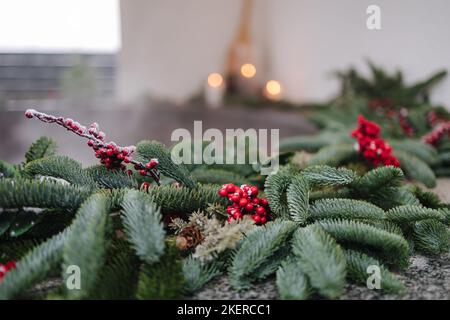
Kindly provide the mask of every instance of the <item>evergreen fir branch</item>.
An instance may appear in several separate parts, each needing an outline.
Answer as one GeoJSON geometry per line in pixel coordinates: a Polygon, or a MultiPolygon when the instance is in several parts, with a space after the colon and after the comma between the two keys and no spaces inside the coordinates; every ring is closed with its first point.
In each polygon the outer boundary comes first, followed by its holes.
{"type": "Polygon", "coordinates": [[[394,187],[389,187],[384,190],[380,190],[377,192],[375,192],[366,197],[373,203],[381,207],[386,210],[388,210],[394,207],[405,205],[412,205],[419,206],[420,202],[417,197],[413,194],[408,185],[407,185],[396,188],[394,187]]]}
{"type": "Polygon", "coordinates": [[[28,163],[35,160],[54,155],[56,150],[56,142],[53,140],[49,138],[45,137],[41,137],[31,145],[25,155],[26,163],[28,163]]]}
{"type": "Polygon", "coordinates": [[[267,195],[267,197],[271,211],[273,212],[275,216],[285,218],[289,216],[289,207],[287,201],[286,192],[292,180],[293,176],[288,170],[282,169],[277,172],[277,173],[270,175],[266,178],[264,190],[267,195]]]}
{"type": "Polygon", "coordinates": [[[387,220],[383,220],[369,221],[365,220],[364,223],[371,225],[377,228],[382,229],[388,232],[396,234],[402,237],[404,237],[404,233],[401,227],[395,223],[387,220]]]}
{"type": "Polygon", "coordinates": [[[341,248],[319,225],[315,224],[297,230],[294,234],[292,241],[292,249],[302,271],[307,275],[310,285],[319,292],[319,294],[327,298],[336,298],[342,293],[345,284],[346,270],[345,258],[341,248]]]}
{"type": "Polygon", "coordinates": [[[413,222],[428,219],[434,219],[444,221],[446,217],[438,210],[419,206],[403,205],[405,206],[400,206],[393,208],[386,212],[386,219],[393,222],[398,223],[413,222]]]}
{"type": "Polygon", "coordinates": [[[159,163],[157,169],[161,171],[162,174],[166,176],[174,179],[189,188],[194,188],[196,185],[196,183],[190,175],[186,167],[182,164],[175,164],[172,160],[170,151],[162,144],[156,141],[150,141],[146,140],[138,143],[136,151],[138,156],[139,160],[145,163],[149,161],[153,158],[157,158],[159,163]]]}
{"type": "Polygon", "coordinates": [[[338,166],[342,163],[357,156],[357,153],[352,144],[342,143],[344,144],[336,144],[325,147],[319,150],[319,152],[314,155],[309,161],[309,165],[321,165],[338,166]]]}
{"type": "Polygon", "coordinates": [[[95,187],[96,183],[86,171],[82,169],[81,164],[74,160],[66,156],[51,156],[31,161],[25,166],[24,171],[27,175],[32,176],[38,175],[43,176],[47,176],[62,179],[74,185],[90,187],[95,187]]]}
{"type": "Polygon", "coordinates": [[[395,188],[399,187],[404,180],[404,176],[402,170],[398,168],[391,166],[383,166],[372,170],[368,172],[359,179],[355,181],[352,185],[353,189],[357,192],[363,194],[368,193],[375,192],[389,188],[395,188]]]}
{"type": "Polygon", "coordinates": [[[137,188],[138,184],[136,180],[131,176],[122,171],[116,171],[108,170],[105,166],[101,165],[97,165],[84,169],[100,187],[112,189],[117,188],[137,188]]]}
{"type": "Polygon", "coordinates": [[[379,263],[379,261],[363,253],[357,251],[351,250],[345,250],[344,253],[346,258],[347,268],[347,275],[349,279],[356,283],[366,286],[367,284],[367,279],[369,275],[367,271],[369,266],[378,266],[380,269],[380,280],[381,290],[390,293],[400,294],[404,293],[406,289],[404,285],[401,280],[400,280],[384,266],[379,263]]]}
{"type": "Polygon", "coordinates": [[[248,278],[252,281],[262,280],[270,276],[275,274],[278,269],[283,261],[288,257],[291,252],[291,247],[289,242],[287,242],[279,248],[271,257],[262,263],[259,267],[254,270],[254,275],[248,278]]]}
{"type": "Polygon", "coordinates": [[[235,173],[221,169],[206,169],[201,167],[191,172],[191,174],[195,180],[201,183],[218,184],[235,183],[233,184],[240,185],[244,184],[247,182],[245,178],[235,173]]]}
{"type": "Polygon", "coordinates": [[[107,254],[108,258],[99,275],[97,285],[90,296],[96,299],[133,299],[135,295],[140,264],[139,260],[133,253],[127,242],[121,240],[113,242],[107,254]]]}
{"type": "Polygon", "coordinates": [[[407,265],[409,256],[409,246],[406,240],[402,237],[400,235],[383,230],[362,222],[345,220],[323,220],[318,222],[336,241],[343,244],[343,245],[350,244],[357,247],[376,251],[387,263],[402,266],[407,265]]]}
{"type": "Polygon", "coordinates": [[[163,225],[161,221],[161,215],[159,209],[153,202],[151,198],[148,194],[135,190],[131,190],[126,193],[124,197],[123,204],[122,220],[129,240],[139,258],[149,264],[157,262],[164,251],[164,241],[165,233],[163,225]]]}
{"type": "Polygon", "coordinates": [[[103,194],[95,194],[90,197],[81,205],[73,222],[69,233],[65,242],[63,254],[63,278],[67,280],[68,274],[65,272],[69,266],[75,265],[79,267],[81,272],[81,290],[66,290],[68,298],[79,299],[90,297],[97,285],[101,269],[104,264],[107,247],[106,237],[107,222],[110,206],[109,198],[103,194]]]}
{"type": "Polygon", "coordinates": [[[43,181],[19,179],[13,180],[3,178],[0,182],[0,208],[17,208],[26,207],[49,208],[75,209],[92,193],[89,189],[73,186],[64,185],[50,181],[43,181]]]}
{"type": "Polygon", "coordinates": [[[0,161],[0,178],[19,178],[20,176],[20,172],[16,166],[9,163],[5,161],[1,160],[0,161]]]}
{"type": "Polygon", "coordinates": [[[308,282],[308,279],[304,272],[302,271],[300,263],[294,258],[290,257],[282,263],[276,274],[276,283],[279,294],[281,299],[290,300],[305,300],[309,298],[312,292],[312,291],[308,282]]]}
{"type": "Polygon", "coordinates": [[[295,223],[278,219],[248,233],[242,242],[241,246],[234,254],[229,271],[230,275],[230,282],[235,289],[242,289],[247,288],[254,279],[254,271],[261,266],[277,252],[291,235],[295,227],[295,223]]]}
{"type": "Polygon", "coordinates": [[[311,166],[302,171],[303,175],[310,185],[315,187],[338,186],[342,186],[350,184],[357,179],[357,175],[353,171],[345,168],[336,168],[328,166],[320,165],[322,166],[311,166]]]}
{"type": "Polygon", "coordinates": [[[141,299],[179,299],[182,295],[185,284],[182,268],[182,263],[179,254],[179,250],[173,245],[167,243],[165,252],[160,261],[151,265],[145,265],[141,268],[138,283],[136,298],[141,299]]]}
{"type": "Polygon", "coordinates": [[[9,271],[2,280],[0,286],[0,300],[11,299],[17,297],[33,285],[45,279],[47,275],[57,267],[62,258],[63,245],[67,236],[67,231],[64,231],[41,244],[33,249],[28,253],[19,261],[16,264],[16,269],[9,271]]]}
{"type": "Polygon", "coordinates": [[[429,89],[433,86],[438,83],[444,78],[445,78],[447,74],[447,70],[443,70],[434,74],[429,78],[423,81],[419,82],[408,88],[408,91],[411,95],[416,96],[420,94],[424,94],[428,93],[429,89]]]}
{"type": "Polygon", "coordinates": [[[412,193],[401,189],[401,185],[404,180],[404,176],[402,170],[398,168],[390,166],[382,166],[368,172],[351,184],[351,187],[354,197],[369,201],[384,209],[389,209],[394,206],[407,203],[412,203],[419,200],[416,200],[412,193]]]}
{"type": "Polygon", "coordinates": [[[220,204],[226,207],[228,203],[228,199],[219,197],[218,192],[221,186],[213,185],[200,185],[196,188],[192,189],[185,187],[177,187],[169,185],[163,185],[149,188],[148,192],[152,196],[153,200],[161,209],[162,213],[173,213],[175,212],[188,214],[195,211],[208,209],[207,208],[209,204],[220,204]]]}
{"type": "Polygon", "coordinates": [[[305,223],[309,216],[309,186],[307,181],[301,176],[295,176],[292,180],[287,190],[287,194],[286,194],[290,217],[294,221],[301,224],[305,223]]]}
{"type": "Polygon", "coordinates": [[[391,141],[389,142],[393,149],[394,150],[403,152],[409,154],[413,155],[429,165],[432,165],[438,162],[438,155],[436,149],[432,146],[428,144],[422,143],[422,142],[410,139],[404,139],[400,141],[391,141]]]}
{"type": "Polygon", "coordinates": [[[413,226],[413,239],[415,247],[420,251],[427,253],[434,254],[441,254],[449,251],[450,245],[450,232],[447,227],[442,223],[438,221],[429,219],[416,222],[413,226]]]}
{"type": "Polygon", "coordinates": [[[211,280],[222,273],[220,269],[218,264],[214,261],[208,262],[203,261],[199,259],[190,256],[183,261],[183,273],[185,280],[185,291],[190,294],[194,293],[200,289],[211,280]]]}
{"type": "Polygon", "coordinates": [[[436,185],[436,177],[432,169],[423,161],[417,157],[409,153],[397,150],[393,153],[397,157],[401,164],[401,166],[407,176],[413,179],[421,182],[429,188],[434,188],[436,185]]]}
{"type": "Polygon", "coordinates": [[[356,219],[379,220],[384,219],[384,211],[380,208],[368,202],[359,200],[347,199],[338,199],[324,199],[316,201],[310,206],[310,214],[312,218],[316,220],[333,218],[356,219]]]}
{"type": "Polygon", "coordinates": [[[420,188],[421,187],[415,186],[414,185],[413,192],[416,197],[417,197],[420,202],[420,204],[424,206],[424,207],[436,209],[441,208],[443,205],[439,197],[436,193],[429,191],[425,191],[420,188]]]}
{"type": "Polygon", "coordinates": [[[326,187],[324,188],[319,190],[313,191],[310,193],[310,201],[315,201],[323,199],[338,198],[349,198],[354,196],[352,190],[346,187],[338,189],[331,187],[326,187]]]}

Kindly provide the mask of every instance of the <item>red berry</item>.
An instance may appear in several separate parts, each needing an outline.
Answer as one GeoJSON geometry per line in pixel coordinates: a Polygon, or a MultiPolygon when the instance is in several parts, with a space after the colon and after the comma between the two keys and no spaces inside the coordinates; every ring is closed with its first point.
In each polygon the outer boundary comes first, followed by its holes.
{"type": "Polygon", "coordinates": [[[124,160],[125,163],[130,163],[130,159],[131,160],[129,157],[125,157],[124,160]]]}
{"type": "Polygon", "coordinates": [[[219,195],[222,197],[226,197],[228,193],[227,193],[226,189],[223,189],[223,188],[219,190],[219,195]]]}
{"type": "Polygon", "coordinates": [[[262,198],[261,201],[261,205],[265,206],[266,208],[268,205],[268,200],[266,198],[262,198]]]}
{"type": "Polygon", "coordinates": [[[253,204],[258,205],[260,203],[260,199],[258,198],[253,198],[252,201],[253,204]]]}
{"type": "Polygon", "coordinates": [[[257,223],[261,222],[261,217],[255,214],[255,215],[252,216],[252,217],[256,224],[257,223]]]}
{"type": "Polygon", "coordinates": [[[267,220],[266,217],[261,217],[260,222],[261,220],[261,224],[265,224],[267,220]]]}
{"type": "Polygon", "coordinates": [[[147,173],[148,172],[144,169],[142,169],[139,171],[140,175],[145,176],[147,173]]]}
{"type": "Polygon", "coordinates": [[[234,193],[236,188],[237,187],[232,184],[228,184],[227,186],[226,184],[226,189],[228,193],[234,193]]]}
{"type": "Polygon", "coordinates": [[[245,210],[248,212],[254,211],[253,210],[253,205],[252,204],[248,204],[245,206],[245,210]]]}
{"type": "Polygon", "coordinates": [[[264,207],[259,206],[257,207],[255,212],[259,215],[264,215],[265,211],[264,207]]]}
{"type": "Polygon", "coordinates": [[[251,194],[254,198],[255,197],[257,196],[259,191],[257,187],[255,186],[253,186],[250,188],[251,194]]]}
{"type": "Polygon", "coordinates": [[[244,198],[243,198],[239,200],[239,205],[240,207],[244,207],[248,204],[248,200],[244,198]]]}
{"type": "Polygon", "coordinates": [[[231,196],[230,200],[236,203],[240,201],[240,199],[241,199],[239,195],[234,194],[234,195],[231,196]]]}

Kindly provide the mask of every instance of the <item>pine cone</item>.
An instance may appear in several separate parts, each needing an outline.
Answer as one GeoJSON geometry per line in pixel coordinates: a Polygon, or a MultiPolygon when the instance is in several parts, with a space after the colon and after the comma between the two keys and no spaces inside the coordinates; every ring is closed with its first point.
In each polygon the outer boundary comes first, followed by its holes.
{"type": "Polygon", "coordinates": [[[204,238],[199,229],[193,226],[187,226],[180,231],[176,239],[176,245],[179,249],[184,250],[190,249],[195,247],[202,242],[204,238]]]}

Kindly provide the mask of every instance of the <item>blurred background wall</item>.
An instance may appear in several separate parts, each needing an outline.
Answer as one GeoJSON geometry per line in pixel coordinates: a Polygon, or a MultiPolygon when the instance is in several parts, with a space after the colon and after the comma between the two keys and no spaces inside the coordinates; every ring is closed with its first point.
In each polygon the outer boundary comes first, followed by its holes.
{"type": "MultiPolygon", "coordinates": [[[[450,1],[446,0],[369,0],[259,0],[253,2],[251,28],[254,59],[260,77],[278,79],[283,87],[283,98],[297,102],[328,99],[337,91],[337,82],[330,77],[331,72],[343,69],[353,65],[364,69],[366,59],[370,59],[384,67],[404,69],[407,81],[415,81],[441,68],[450,68],[450,42],[447,37],[450,27],[450,1]],[[371,31],[366,28],[366,8],[373,3],[381,7],[382,30],[371,31]]],[[[118,96],[121,103],[129,104],[148,96],[178,101],[184,101],[199,91],[209,72],[223,70],[228,47],[238,27],[239,15],[242,0],[191,1],[175,0],[121,0],[121,24],[122,46],[119,56],[118,85],[118,96]]],[[[450,100],[450,86],[448,79],[433,91],[433,100],[447,105],[450,100]]]]}

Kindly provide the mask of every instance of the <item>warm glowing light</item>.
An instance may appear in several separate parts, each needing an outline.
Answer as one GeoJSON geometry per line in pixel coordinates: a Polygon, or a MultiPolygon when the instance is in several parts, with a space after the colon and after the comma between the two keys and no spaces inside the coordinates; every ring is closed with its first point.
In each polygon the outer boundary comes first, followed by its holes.
{"type": "Polygon", "coordinates": [[[246,63],[242,65],[240,70],[242,75],[243,76],[247,78],[251,78],[255,76],[256,72],[256,67],[252,64],[250,63],[246,63]]]}
{"type": "Polygon", "coordinates": [[[223,78],[221,74],[217,73],[212,73],[208,75],[208,80],[207,78],[208,85],[214,88],[220,87],[223,83],[223,78]]]}
{"type": "Polygon", "coordinates": [[[271,80],[267,82],[265,87],[266,91],[270,96],[275,97],[281,94],[281,83],[275,80],[271,80]]]}

